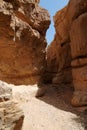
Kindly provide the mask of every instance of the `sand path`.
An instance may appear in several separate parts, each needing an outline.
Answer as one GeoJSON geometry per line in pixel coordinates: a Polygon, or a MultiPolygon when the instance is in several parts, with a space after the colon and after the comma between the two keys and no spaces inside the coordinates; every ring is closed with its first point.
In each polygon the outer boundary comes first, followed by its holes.
{"type": "Polygon", "coordinates": [[[49,90],[44,97],[40,98],[39,99],[35,98],[35,94],[37,90],[37,85],[31,86],[27,86],[21,85],[23,86],[14,86],[12,87],[13,91],[13,98],[19,102],[24,112],[25,117],[22,130],[86,130],[82,125],[82,124],[79,117],[75,114],[75,110],[70,106],[69,107],[69,102],[67,105],[67,100],[63,100],[63,99],[67,99],[67,95],[64,97],[63,91],[61,89],[59,93],[57,93],[59,92],[55,90],[57,89],[50,88],[49,90]]]}

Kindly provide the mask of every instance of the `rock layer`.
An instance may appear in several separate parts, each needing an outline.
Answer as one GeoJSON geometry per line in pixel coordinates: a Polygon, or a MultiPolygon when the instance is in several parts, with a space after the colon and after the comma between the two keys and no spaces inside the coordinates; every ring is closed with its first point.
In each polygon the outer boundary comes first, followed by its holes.
{"type": "Polygon", "coordinates": [[[14,2],[9,0],[1,0],[0,3],[0,38],[1,36],[0,43],[0,79],[5,81],[9,83],[20,84],[34,84],[38,82],[41,77],[42,73],[44,72],[46,63],[45,58],[45,51],[46,45],[45,34],[48,27],[49,27],[50,21],[49,13],[44,9],[40,8],[38,4],[39,1],[30,0],[32,1],[24,0],[25,1],[19,0],[15,0],[14,2]]]}
{"type": "Polygon", "coordinates": [[[53,85],[61,86],[62,84],[65,85],[71,84],[75,89],[74,95],[72,100],[72,104],[75,106],[78,106],[87,105],[87,25],[86,27],[87,21],[87,1],[83,0],[77,0],[79,1],[74,0],[70,0],[70,1],[67,7],[56,13],[55,17],[54,15],[54,20],[55,24],[56,32],[54,40],[48,48],[47,55],[47,59],[48,72],[52,75],[51,78],[53,85]]]}

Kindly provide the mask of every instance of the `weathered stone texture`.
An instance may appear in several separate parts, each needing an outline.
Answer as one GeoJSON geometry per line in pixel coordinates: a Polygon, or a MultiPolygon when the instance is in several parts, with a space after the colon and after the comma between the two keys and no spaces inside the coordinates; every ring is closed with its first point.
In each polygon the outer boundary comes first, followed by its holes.
{"type": "Polygon", "coordinates": [[[47,60],[48,74],[49,72],[52,73],[56,73],[53,75],[52,82],[55,85],[67,84],[71,84],[72,80],[71,69],[71,53],[70,46],[69,41],[70,43],[69,34],[68,28],[69,28],[67,23],[68,21],[66,20],[68,20],[66,16],[67,11],[67,7],[65,7],[65,8],[58,12],[56,14],[54,17],[55,26],[56,32],[54,40],[50,46],[48,47],[47,54],[47,60]]]}
{"type": "Polygon", "coordinates": [[[0,79],[5,81],[9,83],[20,84],[34,84],[38,82],[41,76],[44,71],[46,63],[45,60],[45,52],[46,44],[45,35],[46,31],[49,26],[50,22],[50,18],[48,12],[44,9],[40,8],[38,4],[34,2],[25,0],[26,1],[18,0],[13,1],[5,0],[1,0],[0,3],[0,79]]]}
{"type": "Polygon", "coordinates": [[[23,121],[24,117],[23,111],[21,110],[17,102],[15,102],[12,98],[12,89],[8,86],[10,85],[5,83],[1,81],[0,81],[0,130],[21,130],[22,128],[23,121]]]}
{"type": "Polygon", "coordinates": [[[57,12],[54,18],[55,25],[56,31],[55,37],[53,42],[52,43],[48,48],[48,54],[47,52],[48,61],[47,59],[48,71],[49,71],[51,75],[53,75],[52,79],[53,84],[57,83],[56,84],[57,86],[62,84],[67,85],[67,83],[71,83],[74,87],[75,89],[74,96],[72,100],[72,104],[75,106],[87,105],[87,1],[85,0],[77,0],[79,1],[74,0],[70,0],[68,6],[61,10],[62,11],[57,12]],[[55,75],[52,74],[55,69],[55,75]],[[64,72],[66,71],[67,73],[64,72]],[[49,69],[50,67],[50,71],[49,69]]]}

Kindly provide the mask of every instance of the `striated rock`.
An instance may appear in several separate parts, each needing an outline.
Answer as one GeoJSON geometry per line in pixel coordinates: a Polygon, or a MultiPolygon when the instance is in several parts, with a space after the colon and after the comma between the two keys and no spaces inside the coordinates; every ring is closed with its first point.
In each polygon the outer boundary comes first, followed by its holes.
{"type": "Polygon", "coordinates": [[[23,112],[20,108],[18,104],[19,103],[17,103],[13,100],[12,99],[12,90],[9,86],[8,88],[8,84],[4,83],[5,82],[0,81],[0,130],[21,130],[23,122],[24,116],[23,112]]]}
{"type": "Polygon", "coordinates": [[[45,70],[46,66],[45,55],[46,54],[45,49],[47,44],[46,42],[45,35],[50,23],[50,19],[49,14],[46,10],[39,7],[38,2],[40,1],[36,0],[31,0],[33,1],[25,0],[17,0],[13,1],[7,0],[1,0],[0,3],[0,38],[1,36],[0,43],[0,79],[9,83],[20,84],[33,84],[38,83],[42,75],[45,70]]]}
{"type": "Polygon", "coordinates": [[[54,40],[48,48],[47,53],[47,63],[48,71],[52,76],[51,78],[53,85],[56,84],[56,86],[69,85],[70,87],[70,83],[73,87],[74,85],[75,90],[72,101],[72,105],[76,106],[80,106],[87,105],[87,1],[83,0],[77,0],[79,1],[74,0],[70,0],[69,5],[55,14],[54,19],[55,24],[56,32],[54,40]]]}

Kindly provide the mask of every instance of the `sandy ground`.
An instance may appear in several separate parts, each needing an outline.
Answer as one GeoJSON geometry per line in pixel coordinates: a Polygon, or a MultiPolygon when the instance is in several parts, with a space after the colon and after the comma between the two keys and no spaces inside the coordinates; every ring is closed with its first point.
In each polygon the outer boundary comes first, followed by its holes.
{"type": "Polygon", "coordinates": [[[37,89],[37,85],[31,86],[27,86],[21,85],[23,86],[12,86],[13,92],[13,98],[19,102],[22,109],[23,109],[25,117],[22,130],[87,130],[87,126],[84,125],[87,123],[87,122],[86,118],[84,116],[80,117],[80,116],[76,109],[73,108],[70,103],[70,100],[72,93],[70,90],[65,90],[67,91],[67,95],[62,89],[58,90],[59,89],[55,88],[49,86],[49,92],[47,89],[47,92],[45,96],[38,99],[34,97],[38,88],[37,89]],[[84,119],[85,121],[85,122],[83,121],[84,119]]]}

